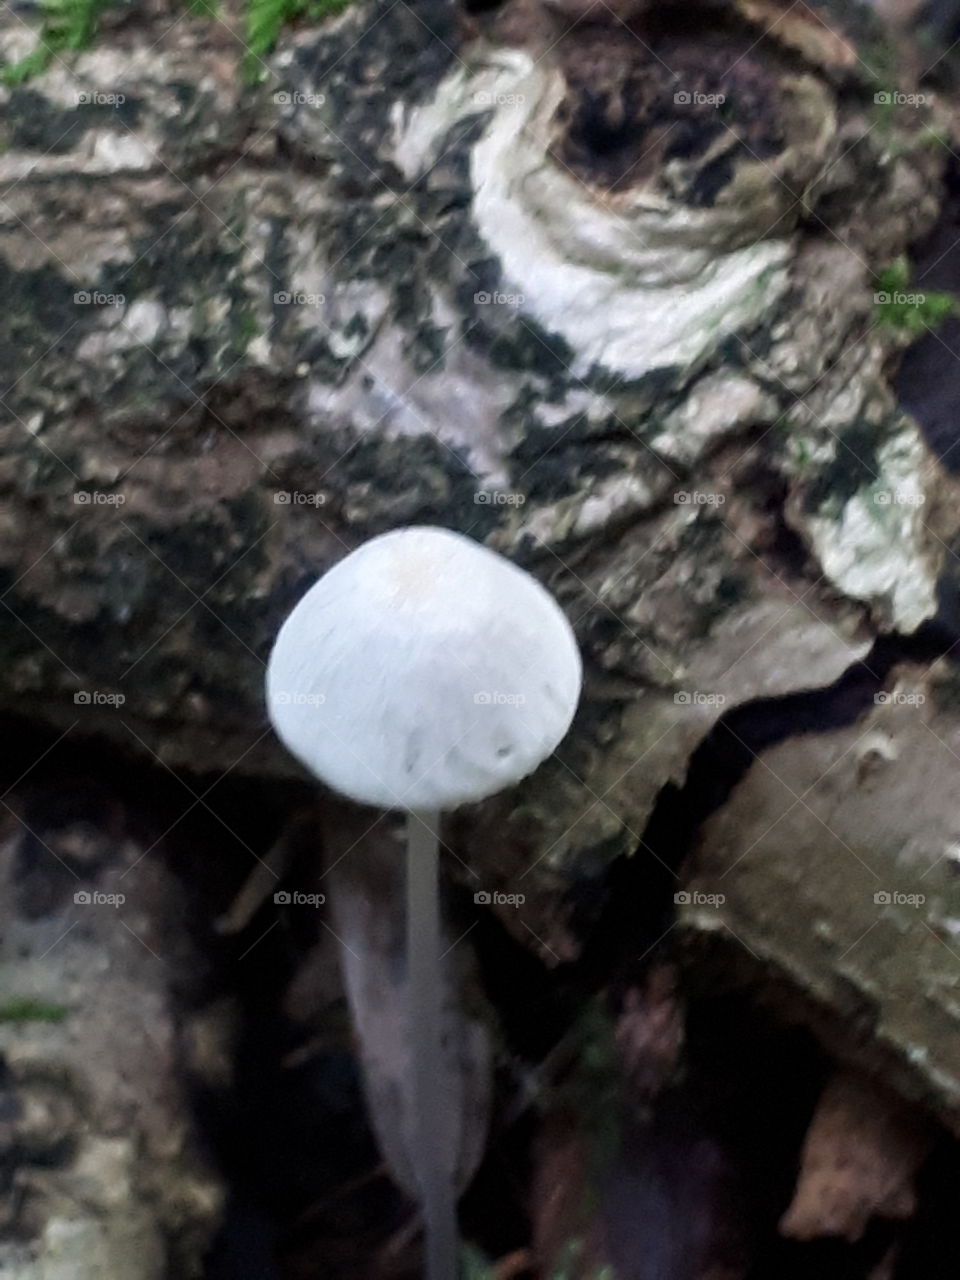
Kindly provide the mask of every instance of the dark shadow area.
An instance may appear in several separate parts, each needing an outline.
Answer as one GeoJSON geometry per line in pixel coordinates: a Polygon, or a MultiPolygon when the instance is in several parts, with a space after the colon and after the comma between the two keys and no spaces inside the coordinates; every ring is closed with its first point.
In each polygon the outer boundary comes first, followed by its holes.
{"type": "MultiPolygon", "coordinates": [[[[951,317],[906,349],[892,384],[901,405],[918,423],[929,447],[952,474],[960,474],[960,343],[960,317],[951,317]]],[[[914,266],[910,289],[915,292],[941,291],[960,295],[960,167],[952,162],[945,179],[946,194],[939,222],[930,234],[915,247],[913,255],[914,266]]]]}

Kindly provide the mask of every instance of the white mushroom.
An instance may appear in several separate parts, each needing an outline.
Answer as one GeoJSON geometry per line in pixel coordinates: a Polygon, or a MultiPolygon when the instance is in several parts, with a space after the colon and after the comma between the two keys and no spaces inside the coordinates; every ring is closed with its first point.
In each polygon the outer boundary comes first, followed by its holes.
{"type": "Polygon", "coordinates": [[[438,883],[439,811],[490,796],[529,774],[554,750],[570,726],[580,693],[582,663],[570,625],[555,601],[533,577],[469,538],[440,528],[412,527],[376,537],[340,561],[305,594],[281,628],[268,664],[267,695],[270,717],[283,744],[320,780],[359,803],[407,811],[407,952],[411,998],[412,1057],[423,1160],[419,1176],[427,1239],[428,1280],[452,1280],[456,1273],[455,1195],[436,1101],[441,1057],[438,883]]]}
{"type": "Polygon", "coordinates": [[[550,595],[529,574],[464,536],[437,528],[413,527],[374,538],[337,564],[306,593],[280,630],[271,658],[267,681],[270,715],[287,748],[329,786],[363,804],[409,810],[448,808],[489,796],[532,772],[566,734],[579,695],[581,664],[570,626],[550,595]]]}

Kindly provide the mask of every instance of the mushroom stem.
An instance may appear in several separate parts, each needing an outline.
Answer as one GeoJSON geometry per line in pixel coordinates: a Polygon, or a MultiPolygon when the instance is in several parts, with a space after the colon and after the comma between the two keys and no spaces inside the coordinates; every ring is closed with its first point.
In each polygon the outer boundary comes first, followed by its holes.
{"type": "Polygon", "coordinates": [[[418,1171],[425,1228],[426,1280],[455,1280],[457,1273],[457,1237],[456,1206],[445,1127],[443,1052],[441,1018],[443,984],[440,969],[440,935],[438,897],[440,812],[436,811],[410,812],[407,823],[407,957],[409,980],[414,1109],[419,1127],[418,1144],[421,1148],[418,1171]]]}

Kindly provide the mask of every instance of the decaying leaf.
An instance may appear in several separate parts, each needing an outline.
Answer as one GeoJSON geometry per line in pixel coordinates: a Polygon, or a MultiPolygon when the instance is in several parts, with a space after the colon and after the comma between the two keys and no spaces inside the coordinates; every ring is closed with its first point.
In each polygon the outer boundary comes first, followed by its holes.
{"type": "Polygon", "coordinates": [[[802,1241],[824,1236],[841,1237],[853,1243],[861,1238],[872,1216],[906,1220],[915,1212],[914,1178],[929,1149],[932,1137],[916,1111],[863,1075],[843,1071],[832,1078],[821,1097],[804,1143],[801,1168],[793,1201],[780,1222],[781,1234],[802,1241]]]}
{"type": "MultiPolygon", "coordinates": [[[[406,956],[403,828],[395,817],[375,818],[369,810],[331,801],[325,808],[323,824],[327,872],[323,881],[336,933],[347,996],[362,1063],[366,1096],[376,1137],[395,1180],[412,1199],[419,1200],[418,1153],[421,1148],[422,1121],[414,1109],[406,956]]],[[[488,1026],[463,996],[471,985],[472,953],[469,946],[448,935],[449,950],[441,959],[445,996],[443,1014],[444,1055],[436,1103],[448,1133],[449,1175],[458,1191],[464,1190],[483,1156],[489,1120],[491,1080],[491,1044],[488,1026]]]]}
{"type": "Polygon", "coordinates": [[[672,965],[657,965],[650,970],[643,990],[633,986],[625,993],[615,1032],[617,1048],[625,1078],[629,1081],[631,1100],[644,1102],[655,1096],[675,1069],[684,1041],[684,1020],[683,1007],[676,989],[676,971],[672,965]]]}
{"type": "Polygon", "coordinates": [[[570,1116],[558,1112],[549,1117],[541,1129],[535,1155],[536,1168],[532,1193],[532,1206],[536,1252],[543,1274],[551,1275],[555,1269],[565,1263],[570,1280],[584,1280],[606,1263],[603,1251],[601,1222],[598,1215],[588,1213],[589,1193],[586,1176],[590,1163],[587,1139],[570,1116]]]}
{"type": "MultiPolygon", "coordinates": [[[[852,72],[858,68],[859,59],[854,40],[836,24],[836,15],[829,15],[822,9],[815,9],[805,4],[785,4],[777,0],[738,0],[737,8],[745,17],[759,25],[769,35],[786,46],[799,52],[807,62],[830,71],[852,72]]],[[[866,71],[866,64],[859,64],[866,71]]]]}

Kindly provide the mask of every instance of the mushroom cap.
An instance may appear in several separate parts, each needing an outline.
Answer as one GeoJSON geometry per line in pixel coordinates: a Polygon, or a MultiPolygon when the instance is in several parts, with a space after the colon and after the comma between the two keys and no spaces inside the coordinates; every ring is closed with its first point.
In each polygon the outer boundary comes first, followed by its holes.
{"type": "Polygon", "coordinates": [[[345,557],[308,590],[280,629],[267,669],[267,700],[271,721],[285,746],[320,780],[356,801],[382,808],[413,810],[447,809],[494,794],[529,774],[552,752],[568,730],[579,698],[582,667],[573,631],[556,602],[530,574],[465,536],[437,527],[409,527],[378,536],[345,557]]]}

